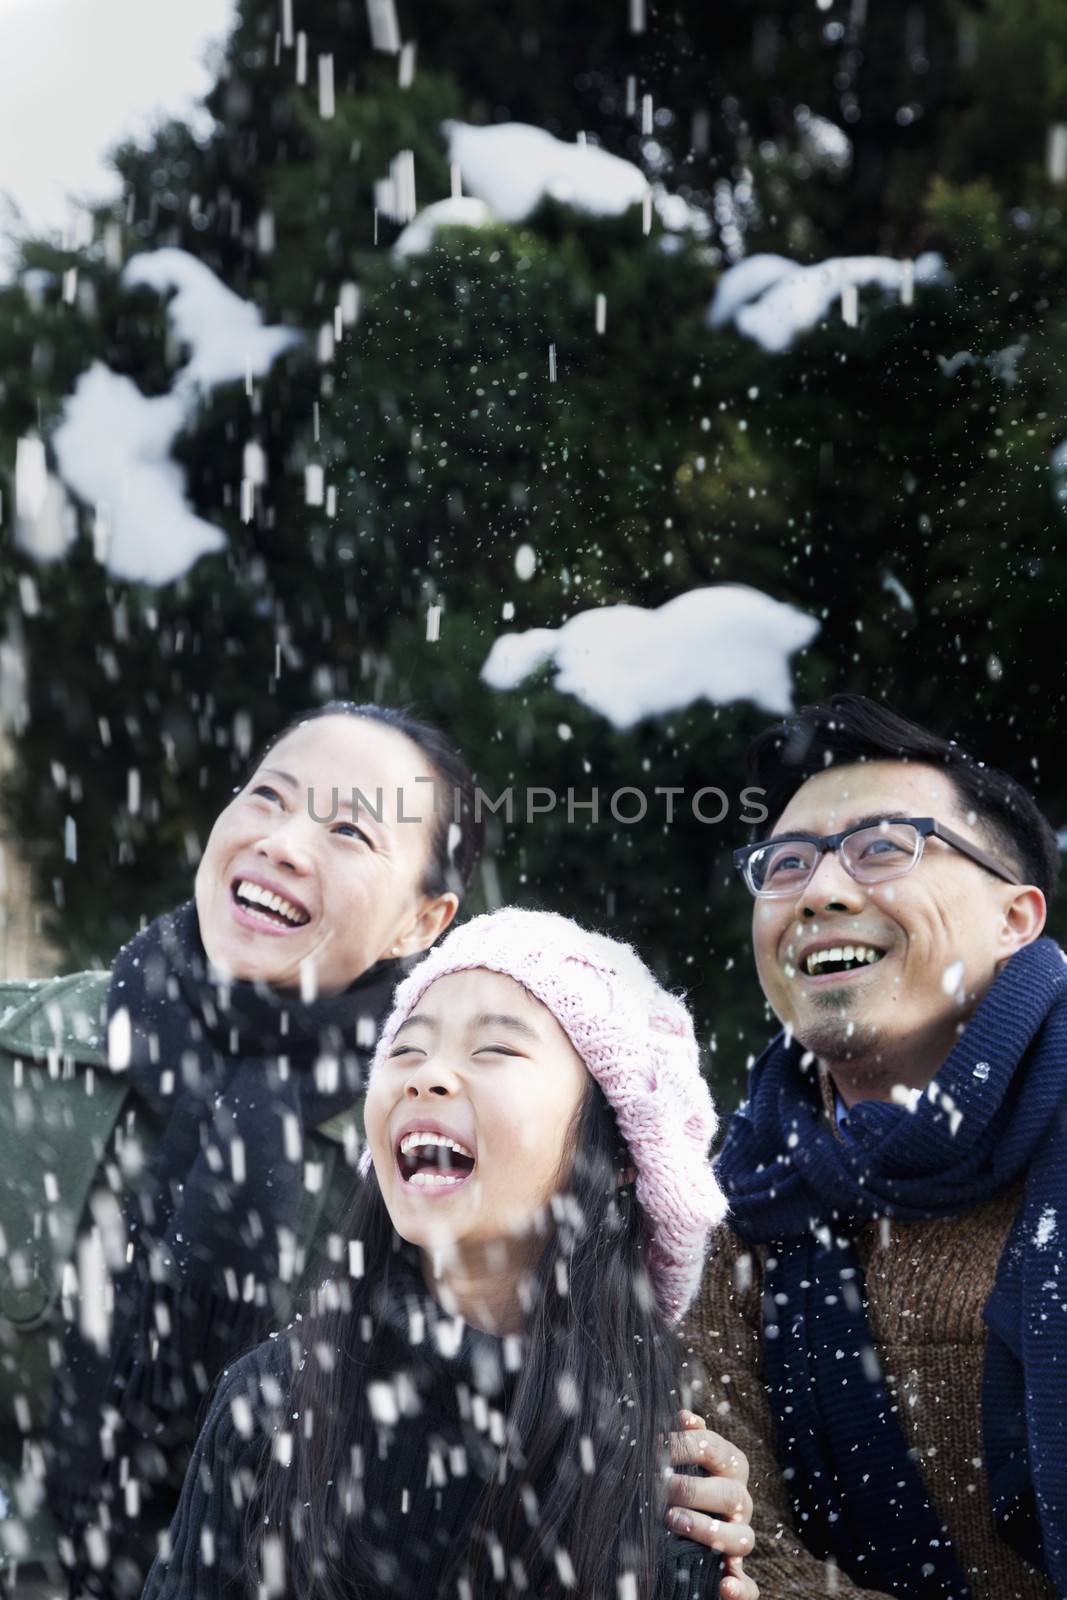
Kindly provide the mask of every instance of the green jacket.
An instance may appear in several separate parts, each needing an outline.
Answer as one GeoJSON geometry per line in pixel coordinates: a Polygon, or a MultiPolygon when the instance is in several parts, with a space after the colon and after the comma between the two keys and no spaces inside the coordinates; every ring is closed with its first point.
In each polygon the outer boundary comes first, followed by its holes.
{"type": "MultiPolygon", "coordinates": [[[[103,1186],[122,1197],[126,1184],[120,1153],[124,1142],[136,1137],[148,1153],[161,1125],[124,1076],[108,1070],[106,1048],[107,972],[85,972],[41,982],[0,982],[0,1561],[0,1565],[55,1559],[56,1529],[44,1502],[40,1439],[49,1415],[53,1371],[62,1349],[64,1272],[76,1257],[78,1236],[91,1227],[90,1196],[103,1186]]],[[[354,1176],[344,1146],[353,1152],[362,1127],[355,1110],[333,1120],[308,1136],[307,1160],[321,1167],[321,1182],[303,1189],[297,1227],[298,1267],[340,1222],[354,1176]]]]}

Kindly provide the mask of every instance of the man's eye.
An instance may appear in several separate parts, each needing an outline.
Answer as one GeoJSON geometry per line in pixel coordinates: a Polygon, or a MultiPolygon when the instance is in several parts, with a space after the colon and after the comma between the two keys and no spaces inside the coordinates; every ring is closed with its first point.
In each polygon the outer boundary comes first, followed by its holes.
{"type": "Polygon", "coordinates": [[[800,870],[805,864],[801,857],[795,854],[783,854],[775,856],[768,869],[767,875],[770,876],[777,872],[794,872],[800,870]]]}
{"type": "Polygon", "coordinates": [[[861,854],[865,856],[892,853],[899,853],[903,852],[903,846],[891,838],[881,837],[866,843],[861,854]]]}

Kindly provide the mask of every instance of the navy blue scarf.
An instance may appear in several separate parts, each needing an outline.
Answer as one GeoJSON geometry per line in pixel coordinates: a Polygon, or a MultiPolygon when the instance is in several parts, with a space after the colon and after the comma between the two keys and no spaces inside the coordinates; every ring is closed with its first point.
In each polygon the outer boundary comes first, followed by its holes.
{"type": "Polygon", "coordinates": [[[964,1600],[969,1591],[948,1538],[909,1455],[875,1356],[865,1305],[865,1284],[852,1241],[861,1225],[877,1217],[911,1220],[956,1215],[1025,1179],[1024,1199],[1001,1258],[985,1316],[989,1331],[983,1390],[984,1456],[999,1533],[1067,1596],[1067,1073],[1067,956],[1047,937],[1021,950],[1005,965],[916,1109],[867,1100],[850,1110],[848,1142],[837,1139],[824,1113],[816,1069],[799,1044],[779,1034],[752,1069],[748,1100],[733,1120],[717,1167],[741,1238],[768,1246],[764,1300],[764,1374],[778,1426],[778,1450],[802,1536],[814,1554],[835,1560],[862,1586],[920,1600],[964,1600]]]}
{"type": "Polygon", "coordinates": [[[305,1179],[305,1135],[358,1102],[378,1027],[408,961],[380,961],[340,994],[307,1002],[249,982],[219,983],[210,973],[193,901],[153,921],[117,954],[107,996],[110,1023],[123,1011],[129,1017],[129,1077],[140,1098],[159,1118],[160,1134],[137,1182],[129,1190],[123,1222],[131,1248],[126,1269],[114,1278],[115,1309],[109,1348],[102,1353],[86,1341],[76,1320],[68,1325],[54,1394],[48,1486],[51,1509],[76,1547],[75,1582],[97,1594],[111,1594],[114,1573],[88,1573],[82,1548],[84,1529],[110,1500],[112,1568],[117,1569],[128,1523],[117,1504],[113,1468],[129,1452],[137,1481],[157,1493],[189,1440],[203,1395],[228,1361],[260,1340],[287,1305],[295,1259],[282,1261],[282,1241],[295,1240],[305,1179]],[[109,1451],[105,1449],[102,1422],[110,1409],[120,1419],[109,1451]]]}

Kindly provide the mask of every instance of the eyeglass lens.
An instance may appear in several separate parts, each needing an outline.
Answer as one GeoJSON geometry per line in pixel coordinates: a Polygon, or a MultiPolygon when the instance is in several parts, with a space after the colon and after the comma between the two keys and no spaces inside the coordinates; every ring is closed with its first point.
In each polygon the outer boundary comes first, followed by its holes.
{"type": "MultiPolygon", "coordinates": [[[[839,853],[847,871],[859,882],[868,883],[883,881],[907,872],[914,865],[921,847],[921,837],[916,828],[906,823],[883,823],[850,833],[840,844],[839,853]]],[[[821,855],[819,847],[807,841],[787,840],[765,846],[749,858],[750,881],[755,892],[784,895],[800,891],[813,875],[821,855]]]]}

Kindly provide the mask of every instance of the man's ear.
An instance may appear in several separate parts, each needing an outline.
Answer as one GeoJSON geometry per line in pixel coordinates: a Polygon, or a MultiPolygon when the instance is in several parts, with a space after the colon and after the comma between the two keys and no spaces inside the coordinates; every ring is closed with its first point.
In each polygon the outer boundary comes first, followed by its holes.
{"type": "Polygon", "coordinates": [[[403,956],[416,955],[428,949],[453,921],[459,903],[457,895],[450,891],[423,902],[415,919],[405,934],[396,940],[391,951],[392,955],[403,956]]]}
{"type": "Polygon", "coordinates": [[[1044,893],[1035,886],[1023,886],[1018,888],[1012,898],[1005,906],[1003,940],[1007,944],[1006,957],[1039,938],[1045,926],[1047,915],[1047,907],[1044,893]]]}

